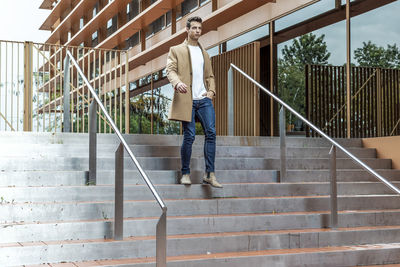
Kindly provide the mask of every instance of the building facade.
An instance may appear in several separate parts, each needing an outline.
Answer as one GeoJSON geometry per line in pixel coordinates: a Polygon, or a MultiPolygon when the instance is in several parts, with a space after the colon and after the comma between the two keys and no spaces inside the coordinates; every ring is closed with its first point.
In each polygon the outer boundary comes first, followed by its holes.
{"type": "MultiPolygon", "coordinates": [[[[129,84],[129,95],[121,98],[137,102],[133,97],[150,92],[153,100],[155,88],[164,88],[168,83],[164,71],[167,54],[170,47],[183,41],[186,36],[185,25],[187,17],[196,15],[204,18],[203,35],[200,41],[212,56],[217,79],[223,94],[215,103],[220,115],[227,111],[226,66],[231,62],[237,62],[246,72],[251,73],[269,90],[278,95],[277,80],[277,45],[304,34],[369,11],[395,1],[391,0],[374,1],[365,0],[347,1],[351,11],[346,17],[346,1],[337,0],[325,1],[331,7],[311,17],[299,19],[282,27],[280,22],[300,10],[319,4],[320,0],[247,0],[116,0],[112,1],[108,0],[44,0],[40,8],[51,9],[51,13],[39,29],[50,31],[50,35],[46,42],[56,45],[86,47],[97,49],[112,49],[125,52],[128,72],[126,79],[129,84]],[[223,54],[235,49],[244,58],[252,58],[252,62],[241,62],[240,56],[234,61],[235,53],[223,54]],[[256,48],[248,49],[242,47],[257,41],[256,48]],[[224,54],[225,60],[220,59],[224,54]]],[[[238,93],[237,98],[246,99],[235,107],[235,113],[248,115],[238,115],[237,125],[243,124],[234,131],[238,135],[277,135],[277,105],[255,87],[251,93],[238,93]],[[241,123],[240,120],[253,123],[241,123]]],[[[219,134],[227,134],[226,117],[218,117],[217,121],[219,134]]],[[[154,104],[151,100],[151,132],[154,132],[153,120],[157,120],[154,115],[154,104]]],[[[121,69],[124,76],[126,69],[121,69]]]]}

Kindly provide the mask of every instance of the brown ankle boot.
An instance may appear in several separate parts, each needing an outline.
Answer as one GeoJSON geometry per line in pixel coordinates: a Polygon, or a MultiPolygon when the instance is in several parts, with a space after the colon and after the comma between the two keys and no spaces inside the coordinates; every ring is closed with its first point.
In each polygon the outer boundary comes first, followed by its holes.
{"type": "Polygon", "coordinates": [[[184,174],[181,179],[181,181],[180,179],[181,184],[188,185],[192,184],[191,183],[190,175],[188,174],[184,174]]]}
{"type": "Polygon", "coordinates": [[[209,184],[213,187],[218,188],[223,188],[223,187],[217,180],[215,176],[214,172],[210,172],[209,175],[207,175],[207,173],[206,172],[203,178],[203,182],[209,184]],[[206,176],[210,176],[208,177],[206,176]]]}

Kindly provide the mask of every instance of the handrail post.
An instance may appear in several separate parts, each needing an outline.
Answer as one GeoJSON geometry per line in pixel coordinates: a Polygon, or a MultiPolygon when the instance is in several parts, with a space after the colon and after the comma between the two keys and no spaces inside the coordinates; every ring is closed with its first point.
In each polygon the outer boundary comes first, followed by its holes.
{"type": "Polygon", "coordinates": [[[304,122],[318,134],[325,138],[332,144],[343,152],[358,164],[360,165],[371,174],[382,182],[393,191],[400,195],[400,190],[387,180],[376,172],[347,150],[337,142],[335,141],[320,129],[318,128],[296,111],[278,97],[272,93],[251,77],[243,71],[233,64],[231,62],[230,66],[232,67],[241,74],[249,80],[260,88],[271,97],[275,99],[276,101],[287,109],[298,118],[304,122]]]}
{"type": "Polygon", "coordinates": [[[156,231],[156,267],[166,267],[166,250],[167,246],[166,242],[166,214],[167,210],[168,209],[164,208],[159,220],[157,224],[156,231]]]}
{"type": "MultiPolygon", "coordinates": [[[[98,104],[101,111],[102,111],[114,130],[124,148],[129,156],[136,166],[142,177],[160,206],[163,213],[157,225],[157,236],[156,234],[157,252],[156,257],[157,259],[157,267],[166,267],[166,219],[167,207],[152,183],[131,150],[128,144],[104,106],[82,70],[72,55],[67,49],[66,53],[69,54],[71,62],[74,64],[79,74],[88,87],[93,97],[93,102],[90,107],[89,113],[90,127],[90,138],[89,142],[90,150],[89,169],[94,168],[94,172],[89,172],[89,179],[91,174],[94,175],[94,181],[95,183],[96,167],[96,134],[97,130],[96,115],[97,106],[98,104]],[[94,164],[90,164],[93,159],[94,164]]],[[[115,168],[119,170],[123,168],[115,168]]]]}
{"type": "Polygon", "coordinates": [[[64,87],[63,93],[63,97],[64,101],[63,106],[63,132],[71,132],[71,128],[70,109],[70,59],[68,54],[67,54],[64,60],[64,72],[63,89],[64,87]]]}
{"type": "Polygon", "coordinates": [[[234,90],[233,71],[232,67],[231,65],[228,71],[228,135],[230,136],[234,136],[234,90]]]}
{"type": "Polygon", "coordinates": [[[338,228],[338,212],[337,208],[338,204],[337,195],[337,185],[336,164],[336,146],[332,145],[330,152],[329,151],[330,157],[330,226],[333,230],[338,228]]]}
{"type": "Polygon", "coordinates": [[[114,240],[123,240],[123,217],[124,183],[124,147],[121,142],[115,153],[115,192],[114,215],[114,240]]]}
{"type": "MultiPolygon", "coordinates": [[[[33,121],[32,122],[33,110],[33,104],[32,100],[33,94],[33,42],[25,42],[24,45],[24,91],[23,98],[24,104],[23,127],[23,131],[32,131],[33,121]]],[[[7,112],[5,112],[5,117],[7,117],[7,112]]]]}
{"type": "Polygon", "coordinates": [[[282,106],[279,113],[279,123],[280,143],[280,182],[282,182],[286,180],[286,135],[285,110],[283,106],[282,106]]]}
{"type": "Polygon", "coordinates": [[[95,185],[96,183],[97,169],[97,104],[94,98],[91,104],[90,103],[89,114],[89,168],[89,177],[87,183],[90,185],[95,185]]]}

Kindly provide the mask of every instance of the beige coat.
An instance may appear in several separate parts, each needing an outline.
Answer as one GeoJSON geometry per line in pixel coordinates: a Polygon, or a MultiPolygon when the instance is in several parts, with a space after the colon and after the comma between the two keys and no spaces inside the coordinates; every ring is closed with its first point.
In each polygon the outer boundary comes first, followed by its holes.
{"type": "MultiPolygon", "coordinates": [[[[168,78],[173,88],[180,82],[185,83],[188,87],[187,93],[180,93],[176,90],[175,90],[171,107],[168,118],[171,120],[184,121],[191,121],[192,109],[192,68],[190,54],[187,41],[186,39],[182,44],[171,47],[168,56],[166,69],[168,78]]],[[[207,91],[213,91],[216,95],[214,77],[210,58],[207,52],[200,46],[202,50],[204,59],[204,84],[207,91]]]]}

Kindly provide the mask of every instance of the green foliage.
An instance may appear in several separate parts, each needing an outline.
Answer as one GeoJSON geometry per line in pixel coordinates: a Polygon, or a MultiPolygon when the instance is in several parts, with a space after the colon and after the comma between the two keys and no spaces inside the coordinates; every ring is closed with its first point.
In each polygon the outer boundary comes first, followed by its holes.
{"type": "MultiPolygon", "coordinates": [[[[321,64],[326,65],[331,54],[328,52],[326,43],[324,40],[324,35],[318,37],[312,33],[310,33],[293,40],[292,44],[289,46],[285,45],[282,51],[283,58],[278,60],[278,82],[280,97],[287,103],[302,115],[305,115],[305,65],[310,64],[321,64]]],[[[286,112],[287,122],[289,124],[294,124],[295,118],[288,112],[286,112]]]]}
{"type": "MultiPolygon", "coordinates": [[[[305,116],[305,75],[303,70],[304,66],[292,65],[287,64],[285,61],[280,59],[278,62],[278,80],[280,91],[280,96],[282,99],[284,101],[302,115],[305,116]]],[[[288,124],[294,124],[295,118],[291,116],[289,112],[286,112],[286,119],[288,124]]]]}
{"type": "MultiPolygon", "coordinates": [[[[151,114],[153,114],[153,134],[180,134],[180,122],[169,121],[167,117],[170,99],[161,93],[161,88],[153,90],[153,97],[151,92],[146,92],[131,98],[129,110],[130,116],[130,133],[137,134],[151,134],[151,114]],[[153,110],[151,107],[153,103],[153,110]]],[[[115,122],[118,128],[122,128],[122,132],[125,132],[125,111],[120,112],[118,107],[116,111],[112,107],[110,114],[114,120],[115,111],[116,113],[115,122]],[[120,121],[122,121],[122,127],[120,127],[120,121]]],[[[109,133],[110,131],[110,127],[103,120],[98,117],[100,121],[100,127],[97,131],[109,133]]],[[[82,122],[79,118],[79,126],[82,127],[82,122]]]]}
{"type": "Polygon", "coordinates": [[[400,51],[396,44],[392,45],[387,45],[386,50],[384,47],[378,46],[370,41],[367,42],[369,43],[363,42],[363,47],[354,50],[354,57],[358,64],[358,65],[366,67],[374,67],[391,68],[395,68],[400,69],[400,51]]]}
{"type": "Polygon", "coordinates": [[[328,52],[326,42],[324,41],[325,35],[322,35],[319,37],[312,33],[308,33],[298,38],[294,39],[292,43],[289,47],[285,45],[282,51],[283,57],[283,61],[288,64],[291,65],[303,66],[307,64],[322,64],[324,65],[328,63],[328,60],[331,54],[328,52]]]}

